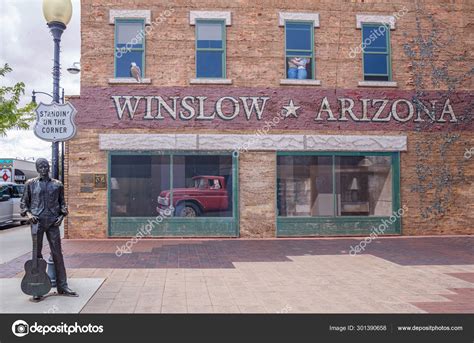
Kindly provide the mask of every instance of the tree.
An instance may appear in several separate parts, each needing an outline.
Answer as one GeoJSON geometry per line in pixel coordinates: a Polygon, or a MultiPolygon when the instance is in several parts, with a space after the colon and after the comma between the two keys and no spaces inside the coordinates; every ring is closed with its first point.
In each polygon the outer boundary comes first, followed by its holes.
{"type": "MultiPolygon", "coordinates": [[[[30,103],[23,107],[19,107],[20,98],[25,92],[25,84],[22,82],[18,82],[13,87],[0,86],[0,136],[5,136],[7,131],[8,130],[13,128],[22,129],[28,129],[30,124],[34,119],[33,110],[35,106],[34,103],[30,103]]],[[[6,63],[4,67],[0,67],[0,77],[4,78],[6,74],[12,71],[12,68],[6,63]]]]}

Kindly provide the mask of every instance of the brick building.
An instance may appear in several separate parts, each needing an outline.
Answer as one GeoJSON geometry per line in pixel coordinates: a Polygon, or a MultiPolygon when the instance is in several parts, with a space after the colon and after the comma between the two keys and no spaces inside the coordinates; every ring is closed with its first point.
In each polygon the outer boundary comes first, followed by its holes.
{"type": "Polygon", "coordinates": [[[81,96],[71,100],[77,110],[78,135],[66,145],[66,190],[71,213],[66,220],[66,236],[72,238],[130,237],[146,227],[150,236],[257,237],[314,236],[385,234],[395,235],[467,234],[474,233],[474,170],[473,99],[474,3],[470,1],[338,0],[334,1],[246,0],[103,1],[82,0],[81,96]]]}

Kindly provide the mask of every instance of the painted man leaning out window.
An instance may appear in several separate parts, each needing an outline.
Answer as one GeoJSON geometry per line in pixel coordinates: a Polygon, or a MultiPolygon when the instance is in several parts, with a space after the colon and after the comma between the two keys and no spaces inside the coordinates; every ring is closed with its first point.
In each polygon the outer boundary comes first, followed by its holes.
{"type": "Polygon", "coordinates": [[[306,67],[310,61],[308,58],[294,57],[288,59],[288,78],[291,79],[307,79],[308,77],[308,73],[306,67]]]}

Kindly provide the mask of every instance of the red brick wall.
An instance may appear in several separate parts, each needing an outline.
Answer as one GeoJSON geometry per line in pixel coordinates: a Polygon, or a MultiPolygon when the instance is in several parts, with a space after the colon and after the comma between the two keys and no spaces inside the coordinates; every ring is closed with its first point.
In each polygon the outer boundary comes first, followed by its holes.
{"type": "Polygon", "coordinates": [[[334,0],[328,1],[306,0],[243,0],[239,1],[217,0],[169,0],[157,1],[151,0],[119,1],[82,0],[81,5],[82,48],[81,63],[81,83],[82,87],[95,86],[108,87],[108,78],[113,77],[114,63],[114,26],[109,24],[109,9],[144,9],[151,10],[153,20],[164,18],[146,39],[147,58],[146,71],[154,86],[188,86],[190,79],[195,77],[195,28],[189,24],[189,10],[232,11],[232,25],[227,28],[227,72],[235,87],[278,87],[285,73],[284,50],[284,28],[278,26],[278,15],[279,11],[298,12],[318,12],[320,16],[320,27],[315,29],[316,78],[320,80],[324,88],[356,89],[362,78],[362,59],[360,54],[354,59],[349,52],[361,43],[361,30],[356,28],[356,14],[371,14],[388,15],[406,8],[408,12],[396,21],[396,29],[391,31],[391,42],[393,77],[401,89],[451,89],[455,80],[457,90],[473,88],[473,78],[465,75],[473,66],[472,18],[474,11],[474,2],[466,0],[441,1],[381,0],[334,0]],[[166,10],[174,11],[169,17],[164,16],[166,10]]]}
{"type": "MultiPolygon", "coordinates": [[[[71,238],[99,238],[107,236],[107,191],[97,190],[92,193],[80,193],[80,173],[105,173],[107,169],[107,153],[98,149],[98,133],[167,133],[174,132],[251,133],[263,123],[255,121],[248,122],[240,118],[228,123],[218,119],[206,123],[191,121],[144,121],[140,118],[130,121],[117,119],[110,95],[208,95],[210,102],[223,95],[244,96],[271,96],[266,114],[271,118],[291,97],[302,106],[299,118],[286,120],[269,133],[387,134],[408,136],[408,151],[401,154],[401,202],[410,208],[403,219],[403,234],[412,235],[474,233],[474,158],[464,158],[465,151],[474,147],[473,112],[473,67],[474,35],[473,29],[474,1],[386,1],[380,0],[362,1],[268,0],[236,1],[212,0],[118,1],[81,0],[82,14],[81,99],[73,101],[78,108],[79,133],[68,145],[66,186],[71,213],[67,221],[67,236],[71,238]],[[441,105],[448,96],[452,101],[454,110],[460,121],[456,124],[449,123],[416,125],[412,122],[368,123],[314,121],[322,97],[328,95],[334,112],[338,112],[337,98],[344,96],[353,98],[410,99],[438,99],[441,105]],[[148,9],[152,11],[152,21],[169,9],[173,13],[147,37],[146,77],[151,78],[151,85],[111,85],[107,80],[113,77],[113,58],[114,26],[107,23],[110,8],[121,9],[148,9]],[[223,10],[232,12],[232,24],[227,30],[227,76],[233,80],[233,85],[207,87],[190,86],[189,80],[195,77],[194,27],[189,25],[189,10],[223,10]],[[361,31],[356,28],[355,14],[373,14],[388,15],[407,7],[408,12],[398,20],[391,36],[393,79],[399,86],[393,89],[358,88],[358,82],[362,80],[361,54],[352,59],[350,53],[361,41],[361,31]],[[316,76],[322,85],[308,87],[280,86],[280,79],[284,78],[284,30],[277,25],[279,11],[298,12],[319,12],[321,26],[315,30],[316,76]]],[[[270,203],[274,197],[273,166],[274,154],[255,152],[241,158],[240,175],[247,178],[241,181],[241,235],[247,237],[274,237],[274,206],[270,203]],[[257,195],[252,193],[253,186],[248,178],[261,173],[267,190],[257,195]],[[261,230],[254,225],[259,219],[261,223],[261,230]]],[[[360,115],[360,103],[355,111],[360,115]]]]}

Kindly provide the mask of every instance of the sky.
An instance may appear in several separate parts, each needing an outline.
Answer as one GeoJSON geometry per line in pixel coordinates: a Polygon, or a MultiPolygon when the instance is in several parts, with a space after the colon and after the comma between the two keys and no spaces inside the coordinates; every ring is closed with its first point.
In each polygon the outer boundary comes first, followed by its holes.
{"type": "MultiPolygon", "coordinates": [[[[0,65],[9,64],[13,71],[4,78],[0,79],[0,86],[11,86],[20,81],[25,83],[25,94],[22,99],[22,105],[31,101],[32,90],[52,93],[53,41],[42,12],[42,0],[0,0],[0,65]]],[[[80,0],[72,0],[73,8],[73,16],[67,28],[62,37],[61,48],[61,59],[62,73],[60,86],[65,88],[65,95],[77,95],[80,91],[80,74],[73,75],[68,73],[66,69],[74,63],[80,61],[80,0]]],[[[43,141],[36,137],[32,130],[10,130],[5,137],[0,137],[0,158],[36,158],[43,157],[51,159],[51,143],[43,141]]],[[[37,95],[37,102],[49,103],[52,99],[43,95],[37,95]]]]}

